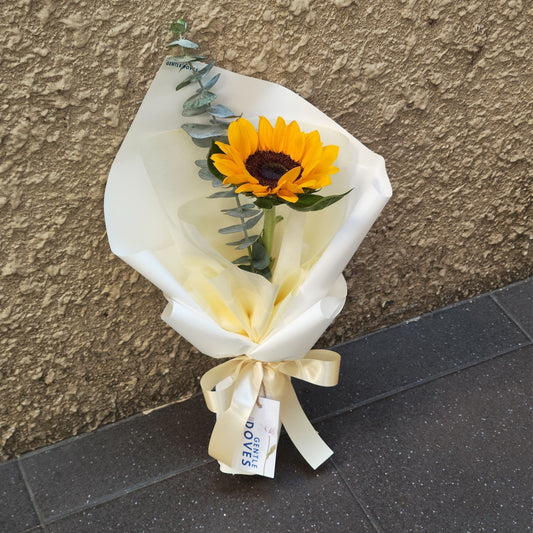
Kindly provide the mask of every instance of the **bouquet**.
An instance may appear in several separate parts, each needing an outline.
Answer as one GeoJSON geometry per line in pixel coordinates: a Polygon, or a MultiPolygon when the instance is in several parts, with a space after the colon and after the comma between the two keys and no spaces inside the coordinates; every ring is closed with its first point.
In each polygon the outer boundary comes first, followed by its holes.
{"type": "Polygon", "coordinates": [[[209,453],[220,462],[222,472],[274,476],[275,455],[281,424],[309,464],[315,469],[333,453],[315,431],[300,406],[291,383],[293,377],[324,386],[337,384],[340,358],[335,352],[311,348],[344,306],[347,285],[341,273],[391,195],[384,161],[308,102],[281,86],[219,69],[196,52],[197,45],[184,37],[186,23],[180,20],[171,26],[177,38],[169,45],[178,49],[180,55],[167,58],[158,72],[113,162],[106,189],[104,211],[111,250],[162,290],[168,302],[161,318],[203,353],[214,358],[231,358],[204,374],[201,385],[208,408],[218,414],[209,445],[209,453]]]}

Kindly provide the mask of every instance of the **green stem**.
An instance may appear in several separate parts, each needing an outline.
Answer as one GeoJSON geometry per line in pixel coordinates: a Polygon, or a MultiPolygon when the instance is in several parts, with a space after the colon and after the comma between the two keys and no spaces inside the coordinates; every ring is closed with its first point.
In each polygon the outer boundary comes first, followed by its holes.
{"type": "Polygon", "coordinates": [[[272,257],[272,247],[274,235],[275,223],[276,215],[275,211],[275,207],[268,209],[264,209],[264,223],[262,240],[264,246],[267,251],[270,258],[272,257]]]}

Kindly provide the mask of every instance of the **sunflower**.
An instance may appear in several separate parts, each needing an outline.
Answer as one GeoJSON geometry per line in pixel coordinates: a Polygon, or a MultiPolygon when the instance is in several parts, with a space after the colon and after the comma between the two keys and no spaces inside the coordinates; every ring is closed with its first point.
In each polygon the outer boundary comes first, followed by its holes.
{"type": "Polygon", "coordinates": [[[276,196],[290,203],[296,203],[300,195],[313,190],[317,190],[331,183],[330,175],[338,172],[338,168],[332,165],[336,160],[339,148],[334,145],[323,146],[317,130],[307,133],[301,131],[299,126],[294,120],[288,124],[280,116],[273,127],[265,117],[260,117],[258,132],[250,122],[242,117],[229,125],[228,133],[229,145],[221,142],[216,143],[223,153],[214,154],[210,157],[218,171],[225,176],[223,184],[237,186],[236,193],[247,193],[257,197],[276,196]]]}

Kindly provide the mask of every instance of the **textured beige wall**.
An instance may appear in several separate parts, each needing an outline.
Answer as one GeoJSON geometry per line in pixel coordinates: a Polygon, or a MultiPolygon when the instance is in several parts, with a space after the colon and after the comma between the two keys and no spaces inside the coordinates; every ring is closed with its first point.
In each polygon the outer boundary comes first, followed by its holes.
{"type": "Polygon", "coordinates": [[[284,84],[312,102],[374,150],[385,156],[395,195],[347,270],[350,290],[346,308],[322,341],[327,346],[529,275],[527,210],[531,208],[532,12],[522,0],[403,0],[353,1],[267,0],[265,8],[255,0],[208,1],[36,0],[1,0],[1,32],[0,219],[2,240],[0,260],[0,452],[3,458],[71,436],[136,412],[190,395],[211,361],[194,350],[158,318],[165,302],[159,292],[109,252],[103,218],[103,195],[108,169],[150,82],[165,55],[168,22],[180,14],[193,21],[191,34],[221,67],[284,84]]]}

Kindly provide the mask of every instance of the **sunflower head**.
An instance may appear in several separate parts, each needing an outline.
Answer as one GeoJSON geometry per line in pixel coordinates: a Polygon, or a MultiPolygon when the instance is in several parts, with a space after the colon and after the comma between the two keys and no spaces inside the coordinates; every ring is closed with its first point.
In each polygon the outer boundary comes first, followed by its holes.
{"type": "Polygon", "coordinates": [[[258,197],[273,196],[289,203],[297,202],[300,195],[323,188],[331,183],[330,175],[338,172],[338,167],[332,166],[338,156],[338,146],[322,144],[318,131],[307,133],[301,131],[299,125],[294,121],[288,124],[280,116],[273,127],[265,117],[260,117],[258,131],[247,119],[241,118],[229,124],[228,134],[229,144],[216,142],[222,153],[211,155],[213,163],[218,171],[225,176],[223,184],[237,186],[236,193],[245,193],[258,197]]]}

